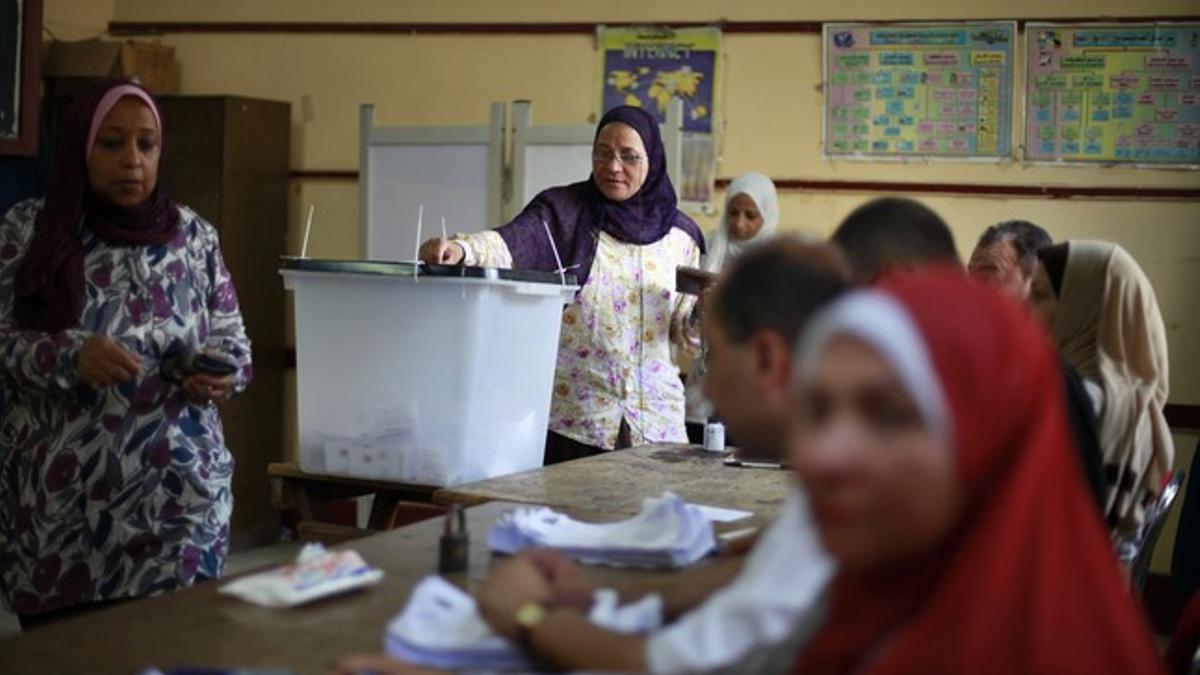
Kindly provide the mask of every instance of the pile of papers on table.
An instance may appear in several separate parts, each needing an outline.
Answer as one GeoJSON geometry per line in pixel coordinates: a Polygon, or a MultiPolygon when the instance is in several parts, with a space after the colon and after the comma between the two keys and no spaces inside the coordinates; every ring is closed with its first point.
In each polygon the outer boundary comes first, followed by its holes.
{"type": "Polygon", "coordinates": [[[678,568],[692,564],[714,551],[716,545],[710,513],[715,510],[686,503],[681,497],[668,492],[659,497],[644,499],[640,512],[631,519],[608,523],[592,523],[582,522],[545,507],[520,509],[507,514],[496,523],[489,534],[489,544],[493,551],[511,554],[530,548],[551,548],[584,563],[643,568],[678,568]]]}
{"type": "MultiPolygon", "coordinates": [[[[534,668],[534,664],[523,654],[519,647],[493,632],[479,614],[475,601],[471,596],[438,576],[428,576],[415,588],[406,607],[388,626],[385,637],[385,649],[392,657],[411,664],[447,670],[487,669],[492,670],[525,670],[534,668]]],[[[619,607],[616,591],[605,589],[596,592],[589,616],[590,621],[609,630],[626,633],[642,633],[654,630],[662,624],[661,600],[658,595],[650,595],[635,603],[619,607]]]]}

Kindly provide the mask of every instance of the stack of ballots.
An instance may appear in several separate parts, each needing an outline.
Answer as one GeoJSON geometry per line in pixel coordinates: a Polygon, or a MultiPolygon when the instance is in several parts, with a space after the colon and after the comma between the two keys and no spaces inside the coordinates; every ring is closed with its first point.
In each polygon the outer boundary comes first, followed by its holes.
{"type": "Polygon", "coordinates": [[[489,534],[489,543],[493,551],[511,554],[529,548],[546,548],[555,549],[581,562],[626,567],[657,568],[676,568],[690,565],[712,552],[716,545],[712,521],[704,509],[687,503],[678,496],[666,491],[661,497],[645,499],[640,512],[632,519],[610,523],[584,523],[545,507],[518,510],[507,514],[496,523],[489,534]]]}
{"type": "MultiPolygon", "coordinates": [[[[439,576],[428,576],[417,585],[405,609],[388,625],[385,637],[385,649],[392,657],[411,664],[446,670],[527,670],[535,667],[517,646],[493,632],[480,616],[473,598],[439,576]]],[[[646,633],[662,625],[661,598],[657,595],[650,595],[635,603],[619,607],[616,592],[610,589],[596,591],[589,615],[590,622],[607,629],[624,633],[646,633]]]]}

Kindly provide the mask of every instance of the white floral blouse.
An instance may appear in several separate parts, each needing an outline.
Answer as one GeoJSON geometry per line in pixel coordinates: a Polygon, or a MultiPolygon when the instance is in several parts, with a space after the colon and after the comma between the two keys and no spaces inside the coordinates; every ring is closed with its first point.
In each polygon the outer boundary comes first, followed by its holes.
{"type": "MultiPolygon", "coordinates": [[[[628,424],[632,444],[686,442],[683,386],[671,353],[672,342],[693,353],[698,349],[698,334],[690,317],[696,298],[674,292],[677,266],[698,266],[699,246],[683,230],[673,229],[665,238],[648,245],[626,244],[602,232],[589,278],[573,302],[564,309],[549,423],[550,430],[579,442],[606,449],[615,449],[622,419],[628,424]]],[[[466,263],[510,269],[513,258],[501,236],[492,230],[477,234],[455,237],[467,249],[466,263]]]]}

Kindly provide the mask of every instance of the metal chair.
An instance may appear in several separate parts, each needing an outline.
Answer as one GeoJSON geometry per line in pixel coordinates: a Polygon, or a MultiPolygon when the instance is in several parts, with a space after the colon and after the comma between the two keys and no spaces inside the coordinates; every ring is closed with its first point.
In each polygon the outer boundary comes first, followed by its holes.
{"type": "Polygon", "coordinates": [[[1185,472],[1181,470],[1170,475],[1159,497],[1147,510],[1146,515],[1137,543],[1137,553],[1132,565],[1131,572],[1132,588],[1139,597],[1143,593],[1150,562],[1167,517],[1184,480],[1185,472]]]}
{"type": "Polygon", "coordinates": [[[1200,592],[1200,478],[1200,441],[1198,441],[1196,451],[1190,465],[1191,480],[1187,483],[1181,497],[1179,525],[1176,535],[1171,567],[1173,579],[1176,587],[1188,593],[1200,592]]]}

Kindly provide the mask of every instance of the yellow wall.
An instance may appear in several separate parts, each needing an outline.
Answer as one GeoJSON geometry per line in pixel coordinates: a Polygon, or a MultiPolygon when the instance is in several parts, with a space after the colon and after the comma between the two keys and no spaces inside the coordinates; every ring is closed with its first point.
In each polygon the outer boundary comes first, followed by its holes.
{"type": "MultiPolygon", "coordinates": [[[[293,167],[307,170],[357,169],[357,110],[360,103],[375,102],[377,125],[479,124],[485,121],[489,101],[531,98],[537,123],[580,123],[593,120],[598,101],[597,60],[591,36],[439,36],[421,35],[167,34],[161,39],[178,49],[184,93],[245,95],[290,101],[293,107],[293,167]]],[[[751,169],[779,178],[1033,184],[1085,186],[1198,187],[1200,175],[1190,171],[913,162],[902,165],[821,160],[821,45],[817,34],[731,34],[724,39],[723,134],[717,174],[726,178],[751,169]]],[[[324,0],[208,0],[115,0],[111,10],[115,21],[544,22],[767,20],[811,20],[1081,17],[1196,13],[1192,0],[1124,1],[980,0],[955,11],[935,0],[904,2],[762,0],[754,2],[611,0],[602,4],[548,0],[457,0],[328,2],[324,0]]],[[[1200,205],[1193,201],[1075,200],[935,196],[920,197],[949,220],[965,256],[984,227],[1001,219],[1026,218],[1045,225],[1056,238],[1103,238],[1120,242],[1140,261],[1157,289],[1171,346],[1173,402],[1200,404],[1200,243],[1200,205]]],[[[354,258],[359,250],[357,187],[353,182],[298,181],[294,184],[291,251],[298,252],[300,206],[317,205],[311,255],[354,258]]],[[[784,225],[822,235],[871,194],[783,193],[784,225]]],[[[47,8],[75,8],[88,3],[49,0],[47,8]]],[[[287,422],[288,444],[294,448],[294,417],[287,422]]],[[[1188,437],[1180,459],[1189,458],[1195,437],[1188,437]]],[[[714,225],[712,217],[700,217],[706,230],[714,225]]]]}
{"type": "Polygon", "coordinates": [[[43,24],[47,30],[42,39],[47,42],[54,39],[69,41],[96,37],[106,32],[114,10],[114,0],[46,0],[44,4],[43,24]]]}
{"type": "Polygon", "coordinates": [[[116,21],[162,20],[167,21],[309,21],[348,22],[386,21],[405,22],[628,22],[806,20],[896,20],[1011,17],[1016,18],[1174,15],[1195,14],[1192,0],[1162,0],[1133,4],[1125,0],[979,0],[954,7],[940,0],[910,0],[902,4],[876,0],[811,0],[801,3],[790,0],[754,0],[750,3],[727,0],[611,0],[601,3],[555,0],[362,0],[342,3],[317,0],[208,0],[198,3],[187,0],[116,0],[116,21]]]}

